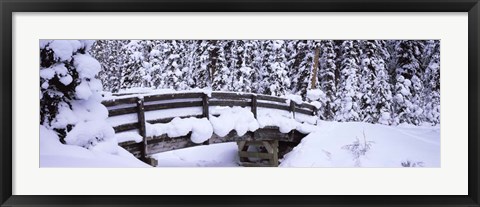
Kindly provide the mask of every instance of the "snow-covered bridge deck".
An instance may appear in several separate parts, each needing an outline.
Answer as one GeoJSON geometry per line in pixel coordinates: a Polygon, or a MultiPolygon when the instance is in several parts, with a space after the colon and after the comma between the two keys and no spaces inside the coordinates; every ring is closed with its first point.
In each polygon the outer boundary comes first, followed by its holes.
{"type": "Polygon", "coordinates": [[[194,146],[228,142],[237,142],[239,146],[239,155],[246,166],[251,165],[244,157],[255,157],[270,160],[270,166],[278,165],[278,151],[299,143],[301,139],[308,134],[310,125],[315,124],[317,107],[310,104],[284,98],[248,93],[214,92],[207,93],[203,92],[179,92],[166,94],[130,94],[123,96],[115,96],[103,101],[109,112],[109,121],[118,135],[119,145],[126,149],[139,158],[151,164],[150,155],[162,152],[194,146]],[[249,145],[263,146],[267,153],[257,152],[247,152],[249,145]]]}

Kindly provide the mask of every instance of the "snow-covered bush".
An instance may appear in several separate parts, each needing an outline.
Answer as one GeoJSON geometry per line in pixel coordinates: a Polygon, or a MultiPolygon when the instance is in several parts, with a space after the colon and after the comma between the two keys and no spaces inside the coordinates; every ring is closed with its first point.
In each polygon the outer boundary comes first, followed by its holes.
{"type": "Polygon", "coordinates": [[[99,62],[95,59],[91,57],[88,51],[94,41],[82,40],[40,40],[40,47],[40,124],[57,132],[62,143],[81,146],[87,148],[115,153],[117,144],[114,138],[114,130],[105,121],[108,116],[108,110],[100,103],[101,99],[102,83],[96,77],[101,69],[99,62]]]}

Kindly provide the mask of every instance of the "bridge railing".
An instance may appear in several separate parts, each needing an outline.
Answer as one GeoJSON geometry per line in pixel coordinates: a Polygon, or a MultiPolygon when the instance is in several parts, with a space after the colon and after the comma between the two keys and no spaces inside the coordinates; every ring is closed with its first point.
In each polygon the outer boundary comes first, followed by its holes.
{"type": "Polygon", "coordinates": [[[143,138],[142,144],[141,157],[145,158],[147,155],[147,140],[145,122],[152,124],[161,123],[167,123],[176,117],[170,117],[145,120],[145,112],[172,109],[177,109],[191,107],[201,107],[202,114],[183,116],[175,116],[183,118],[190,117],[195,117],[199,118],[204,117],[209,118],[209,107],[216,106],[229,106],[250,107],[255,118],[257,118],[258,108],[264,108],[281,110],[291,112],[295,118],[295,114],[316,115],[317,110],[315,106],[307,103],[298,104],[291,100],[285,98],[249,93],[216,92],[212,92],[210,96],[202,92],[190,92],[186,93],[176,93],[152,95],[141,95],[135,98],[130,95],[126,97],[116,96],[111,100],[106,100],[102,102],[108,109],[109,117],[119,116],[129,114],[137,114],[138,121],[134,122],[124,123],[113,127],[116,133],[138,129],[139,133],[143,138]]]}

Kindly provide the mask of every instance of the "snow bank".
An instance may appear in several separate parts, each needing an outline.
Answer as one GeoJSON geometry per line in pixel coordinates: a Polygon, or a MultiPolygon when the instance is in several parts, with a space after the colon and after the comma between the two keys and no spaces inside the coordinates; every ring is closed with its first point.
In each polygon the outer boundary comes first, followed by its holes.
{"type": "Polygon", "coordinates": [[[303,139],[301,143],[285,156],[281,163],[280,167],[402,167],[407,166],[414,167],[440,167],[440,131],[439,127],[397,127],[357,122],[348,122],[344,123],[336,122],[320,122],[317,127],[317,131],[310,134],[303,139]],[[362,149],[370,148],[367,150],[362,151],[362,149]]]}
{"type": "MultiPolygon", "coordinates": [[[[110,167],[151,167],[137,159],[131,154],[122,148],[118,146],[114,149],[115,153],[107,153],[102,150],[91,150],[81,147],[73,145],[67,145],[60,143],[59,138],[55,132],[43,126],[40,126],[40,167],[103,167],[101,168],[110,167]]],[[[101,143],[97,148],[103,147],[101,143]]]]}

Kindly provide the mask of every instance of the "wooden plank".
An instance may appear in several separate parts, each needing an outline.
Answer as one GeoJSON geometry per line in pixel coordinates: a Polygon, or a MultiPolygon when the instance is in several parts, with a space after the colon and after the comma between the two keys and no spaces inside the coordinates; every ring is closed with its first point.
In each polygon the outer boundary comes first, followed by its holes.
{"type": "Polygon", "coordinates": [[[280,141],[276,140],[274,140],[270,141],[271,144],[273,149],[272,156],[273,156],[271,160],[270,159],[270,164],[273,166],[277,167],[279,163],[278,156],[278,142],[280,141]]]}
{"type": "Polygon", "coordinates": [[[299,113],[311,116],[313,112],[311,110],[303,109],[298,109],[297,107],[296,112],[297,113],[299,113]]]}
{"type": "Polygon", "coordinates": [[[263,146],[265,147],[268,153],[274,153],[274,150],[272,146],[269,141],[262,141],[263,146]]]}
{"type": "Polygon", "coordinates": [[[270,165],[269,164],[261,163],[260,163],[244,162],[240,162],[240,165],[246,167],[274,167],[270,165]]]}
{"type": "Polygon", "coordinates": [[[255,131],[255,140],[261,141],[270,140],[274,139],[284,141],[291,141],[291,137],[287,134],[281,133],[280,131],[273,129],[261,129],[263,130],[259,130],[255,131]]]}
{"type": "Polygon", "coordinates": [[[142,144],[142,159],[145,160],[148,154],[147,147],[148,143],[147,142],[145,118],[144,109],[144,99],[142,98],[138,98],[137,103],[138,112],[137,114],[138,118],[139,134],[143,137],[142,144]]]}
{"type": "Polygon", "coordinates": [[[253,114],[255,119],[257,118],[257,97],[254,93],[252,96],[251,94],[251,101],[252,105],[251,106],[251,110],[253,114]]]}
{"type": "Polygon", "coordinates": [[[205,116],[201,115],[192,115],[190,116],[186,115],[188,116],[184,116],[170,117],[157,119],[151,120],[149,120],[145,121],[151,124],[164,123],[168,123],[172,121],[173,119],[178,117],[179,118],[188,118],[193,117],[198,118],[202,118],[205,116]]]}
{"type": "Polygon", "coordinates": [[[199,92],[196,92],[192,93],[183,93],[165,94],[155,95],[145,96],[144,99],[145,102],[157,101],[166,100],[182,99],[195,98],[203,98],[201,97],[205,94],[200,92],[199,92]]]}
{"type": "Polygon", "coordinates": [[[193,107],[202,106],[202,101],[187,101],[185,102],[180,102],[166,103],[158,104],[146,105],[144,106],[145,110],[146,111],[150,111],[167,109],[180,108],[189,107],[193,107]]]}
{"type": "Polygon", "coordinates": [[[245,149],[244,149],[246,146],[246,141],[237,141],[238,151],[245,151],[245,149]]]}
{"type": "Polygon", "coordinates": [[[274,157],[274,155],[269,153],[253,152],[243,151],[239,151],[239,155],[240,157],[253,158],[269,159],[273,159],[274,157]]]}
{"type": "Polygon", "coordinates": [[[136,123],[129,123],[116,126],[113,127],[116,134],[117,133],[127,131],[135,129],[138,129],[139,127],[139,126],[138,122],[134,122],[136,123]]]}
{"type": "Polygon", "coordinates": [[[109,117],[121,115],[135,113],[137,113],[137,109],[139,109],[135,106],[133,107],[122,108],[116,109],[112,109],[108,110],[109,113],[109,117]]]}
{"type": "Polygon", "coordinates": [[[257,97],[258,100],[262,100],[276,102],[285,104],[287,103],[287,99],[273,96],[263,95],[258,94],[257,97]]]}
{"type": "Polygon", "coordinates": [[[154,154],[173,150],[180,149],[202,145],[203,143],[198,144],[191,141],[189,133],[188,135],[179,137],[169,138],[169,137],[165,135],[153,137],[152,136],[149,140],[148,151],[150,154],[154,154]]]}
{"type": "Polygon", "coordinates": [[[211,100],[209,104],[211,105],[209,106],[239,106],[244,107],[251,106],[251,103],[246,101],[242,101],[226,100],[211,100]]]}
{"type": "Polygon", "coordinates": [[[258,102],[257,105],[257,107],[269,108],[283,110],[288,111],[290,109],[289,106],[285,105],[281,105],[273,103],[258,102]]]}
{"type": "Polygon", "coordinates": [[[211,97],[211,99],[220,99],[225,100],[223,99],[238,100],[242,100],[244,99],[249,100],[252,95],[251,93],[237,93],[219,92],[212,92],[211,97]]]}
{"type": "Polygon", "coordinates": [[[303,104],[299,104],[295,105],[298,106],[296,107],[300,109],[302,108],[306,108],[313,111],[318,109],[313,105],[306,103],[301,103],[303,104]]]}
{"type": "Polygon", "coordinates": [[[119,143],[120,146],[126,150],[134,155],[135,157],[140,158],[141,156],[141,150],[142,146],[141,143],[129,142],[125,142],[123,143],[119,143]]]}
{"type": "MultiPolygon", "coordinates": [[[[210,143],[223,143],[227,142],[246,141],[254,141],[254,140],[253,136],[255,132],[248,132],[241,136],[239,136],[236,132],[232,130],[231,132],[223,137],[221,137],[215,134],[214,133],[210,139],[210,143]]],[[[255,138],[255,140],[259,140],[257,139],[255,138]]]]}
{"type": "Polygon", "coordinates": [[[136,97],[131,97],[129,98],[121,98],[109,100],[102,101],[102,104],[107,107],[119,105],[124,104],[135,104],[137,99],[136,97]]]}
{"type": "Polygon", "coordinates": [[[203,94],[202,101],[202,113],[203,117],[209,118],[209,98],[207,94],[203,94]]]}

